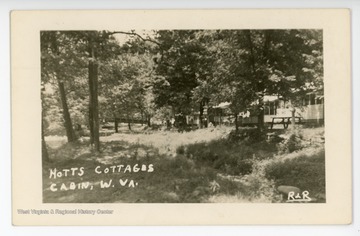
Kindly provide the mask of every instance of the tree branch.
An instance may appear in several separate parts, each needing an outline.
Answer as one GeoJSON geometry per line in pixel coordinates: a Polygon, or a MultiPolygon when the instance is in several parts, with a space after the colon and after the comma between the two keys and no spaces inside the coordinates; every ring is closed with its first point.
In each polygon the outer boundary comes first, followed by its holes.
{"type": "Polygon", "coordinates": [[[144,38],[140,35],[134,32],[117,31],[112,31],[114,32],[109,33],[109,35],[120,34],[131,35],[136,36],[142,40],[144,41],[151,42],[159,46],[160,48],[161,44],[160,43],[152,39],[148,38],[144,38]]]}
{"type": "MultiPolygon", "coordinates": [[[[137,33],[133,32],[117,31],[112,31],[114,32],[109,32],[109,35],[120,34],[131,35],[135,36],[139,38],[143,41],[146,42],[150,42],[156,44],[158,47],[159,45],[160,53],[160,60],[158,61],[162,61],[163,57],[163,49],[161,48],[162,44],[155,40],[149,38],[145,38],[140,35],[137,33]]],[[[176,67],[168,63],[162,62],[167,66],[175,68],[176,67]]]]}

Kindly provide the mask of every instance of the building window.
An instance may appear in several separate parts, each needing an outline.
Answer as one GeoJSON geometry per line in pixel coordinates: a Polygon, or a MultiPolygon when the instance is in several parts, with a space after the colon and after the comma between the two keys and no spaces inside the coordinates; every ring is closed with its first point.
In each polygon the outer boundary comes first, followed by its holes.
{"type": "Polygon", "coordinates": [[[266,102],[265,101],[264,111],[264,115],[276,115],[276,111],[277,105],[275,101],[269,102],[270,101],[266,102]]]}
{"type": "Polygon", "coordinates": [[[316,100],[316,104],[323,104],[323,98],[321,97],[317,97],[316,100]]]}
{"type": "Polygon", "coordinates": [[[304,100],[303,105],[310,105],[323,104],[323,98],[315,94],[308,94],[304,100]]]}

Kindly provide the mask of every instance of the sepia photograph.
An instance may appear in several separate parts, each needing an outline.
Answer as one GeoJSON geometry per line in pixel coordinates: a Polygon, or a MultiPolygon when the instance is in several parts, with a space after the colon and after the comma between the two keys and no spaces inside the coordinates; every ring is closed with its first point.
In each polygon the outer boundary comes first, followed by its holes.
{"type": "Polygon", "coordinates": [[[12,179],[12,216],[14,225],[159,225],[348,224],[352,221],[351,87],[350,36],[350,12],[345,9],[267,9],[201,10],[16,11],[11,13],[12,179]]]}
{"type": "Polygon", "coordinates": [[[323,54],[323,33],[321,29],[281,29],[203,30],[192,30],[40,31],[41,59],[42,151],[43,203],[322,203],[326,203],[324,128],[326,124],[324,114],[323,54]]]}

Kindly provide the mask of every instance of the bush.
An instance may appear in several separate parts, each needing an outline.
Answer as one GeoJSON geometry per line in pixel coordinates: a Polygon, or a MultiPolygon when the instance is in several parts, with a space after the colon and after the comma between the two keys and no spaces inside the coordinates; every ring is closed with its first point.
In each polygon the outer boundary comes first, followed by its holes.
{"type": "Polygon", "coordinates": [[[295,151],[299,150],[303,147],[302,142],[301,136],[299,136],[295,134],[291,134],[289,138],[283,142],[279,144],[279,151],[283,153],[291,153],[295,151]]]}
{"type": "Polygon", "coordinates": [[[228,140],[233,143],[244,141],[247,143],[251,143],[260,142],[266,139],[266,134],[265,132],[260,130],[261,129],[253,128],[246,128],[237,130],[235,130],[229,133],[228,140]]]}
{"type": "Polygon", "coordinates": [[[180,146],[176,149],[176,153],[182,155],[186,154],[185,153],[185,147],[182,145],[180,146]]]}
{"type": "Polygon", "coordinates": [[[237,175],[240,174],[244,175],[249,174],[252,172],[253,161],[250,159],[242,159],[244,160],[239,160],[237,161],[236,172],[233,174],[237,175]]]}

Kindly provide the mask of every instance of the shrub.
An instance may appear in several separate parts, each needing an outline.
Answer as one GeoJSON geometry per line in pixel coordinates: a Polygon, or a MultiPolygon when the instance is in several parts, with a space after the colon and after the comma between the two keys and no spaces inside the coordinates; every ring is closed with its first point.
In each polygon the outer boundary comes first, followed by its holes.
{"type": "Polygon", "coordinates": [[[292,134],[286,142],[286,147],[288,152],[290,153],[297,150],[301,148],[300,142],[295,134],[292,134]]]}
{"type": "Polygon", "coordinates": [[[244,141],[247,143],[251,143],[258,142],[262,141],[266,139],[266,134],[265,132],[260,130],[261,129],[253,128],[245,128],[243,129],[242,129],[231,131],[228,137],[228,140],[233,143],[238,143],[236,142],[244,141]]]}
{"type": "Polygon", "coordinates": [[[237,164],[236,173],[233,174],[240,174],[244,175],[249,174],[252,172],[252,168],[253,162],[251,159],[245,159],[241,160],[238,160],[237,164]]]}
{"type": "Polygon", "coordinates": [[[272,144],[276,143],[275,144],[285,141],[283,140],[286,140],[278,135],[273,135],[269,137],[268,142],[269,143],[274,143],[272,144]]]}
{"type": "Polygon", "coordinates": [[[276,143],[269,142],[265,141],[261,141],[261,142],[254,143],[250,145],[253,155],[254,153],[258,159],[264,159],[268,158],[272,156],[276,153],[278,152],[278,148],[276,144],[276,143]]]}
{"type": "Polygon", "coordinates": [[[177,147],[176,152],[177,154],[184,155],[185,153],[185,148],[182,144],[181,146],[177,147]]]}
{"type": "Polygon", "coordinates": [[[295,134],[291,134],[289,137],[282,142],[278,144],[279,153],[291,153],[300,149],[303,148],[303,140],[300,138],[302,137],[295,134]]]}
{"type": "Polygon", "coordinates": [[[213,164],[213,168],[221,170],[226,173],[232,175],[243,175],[251,173],[252,169],[252,160],[250,159],[241,159],[241,156],[234,155],[230,155],[230,156],[223,157],[216,160],[213,164]]]}

